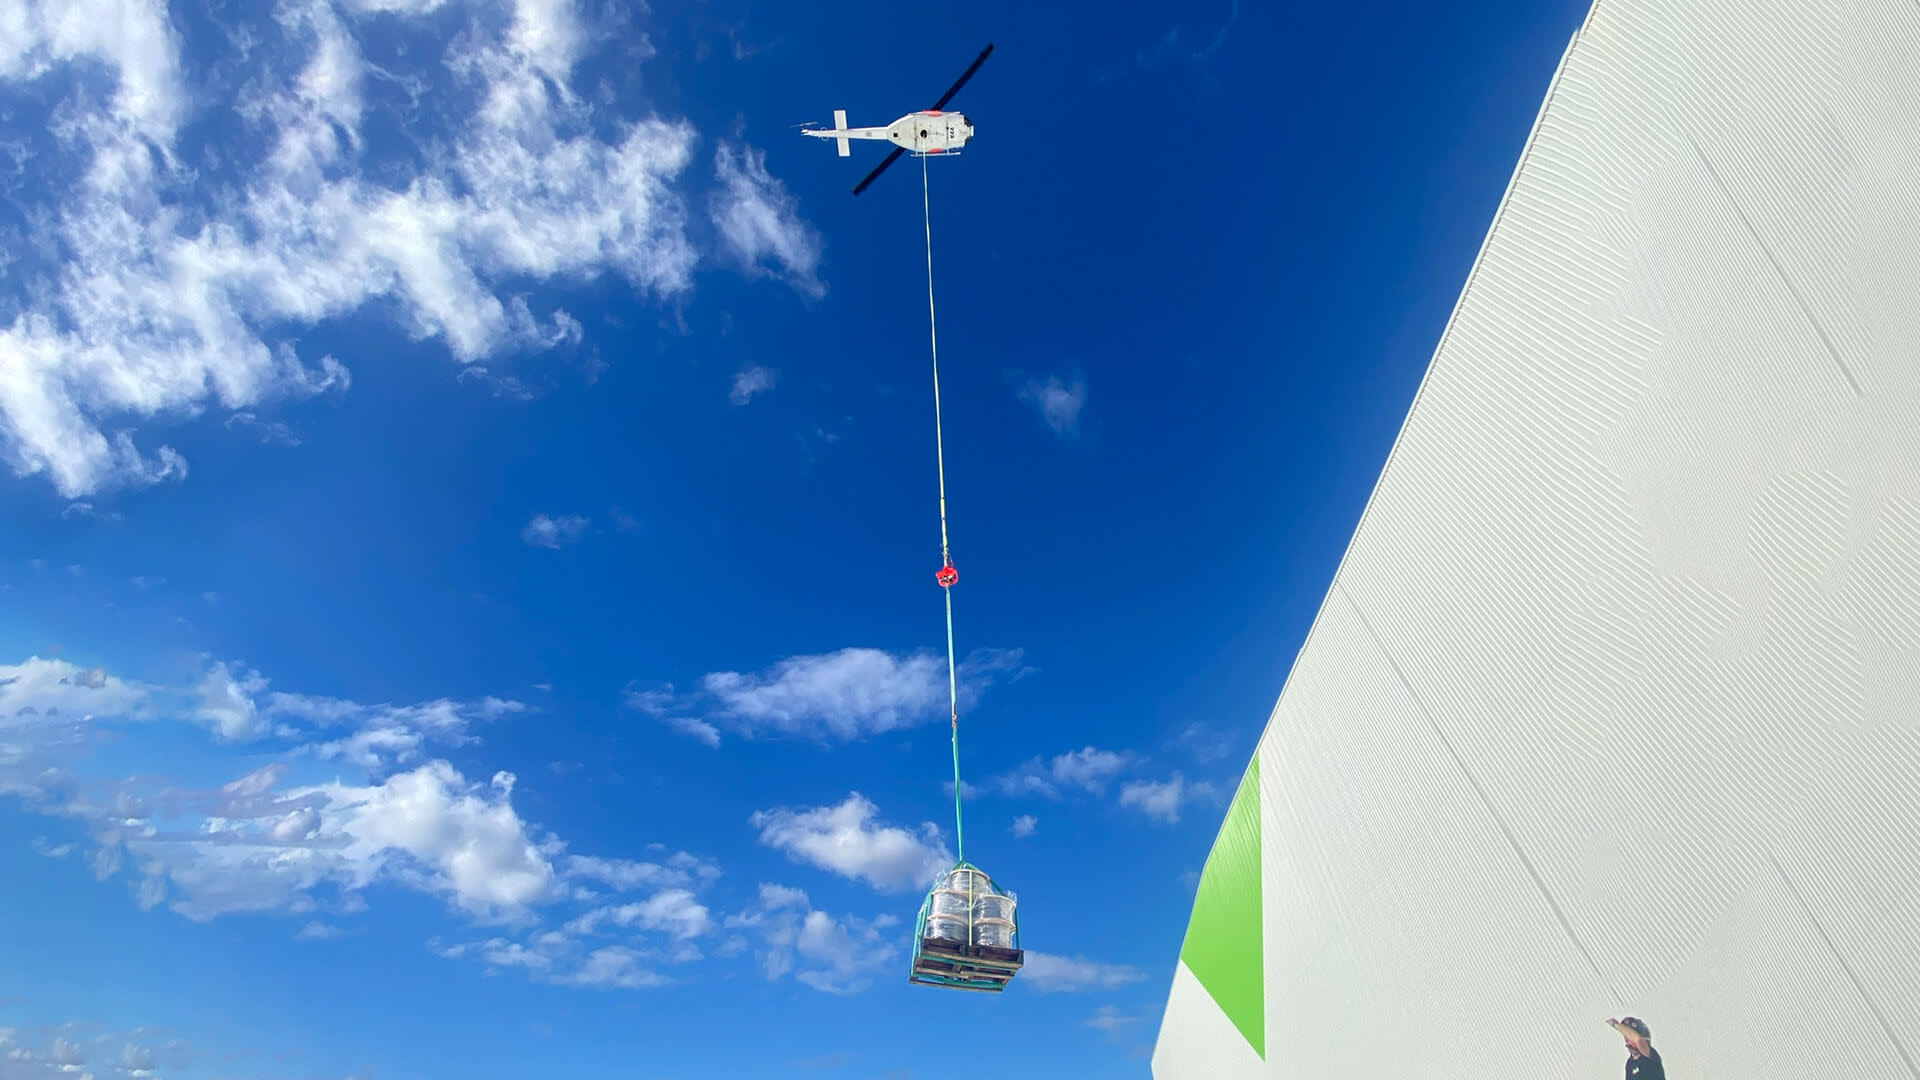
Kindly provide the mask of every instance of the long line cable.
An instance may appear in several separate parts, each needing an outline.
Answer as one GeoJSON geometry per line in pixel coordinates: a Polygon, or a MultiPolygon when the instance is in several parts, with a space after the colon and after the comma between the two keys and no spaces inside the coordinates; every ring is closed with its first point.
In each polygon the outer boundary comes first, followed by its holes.
{"type": "Polygon", "coordinates": [[[923,192],[923,216],[925,225],[930,337],[936,429],[936,452],[938,472],[942,562],[941,581],[945,595],[952,754],[956,826],[956,846],[958,858],[964,862],[964,834],[962,812],[962,786],[960,773],[957,734],[957,667],[955,657],[952,609],[952,562],[949,545],[944,470],[944,451],[939,384],[939,375],[931,242],[930,189],[926,156],[922,154],[923,192]]]}

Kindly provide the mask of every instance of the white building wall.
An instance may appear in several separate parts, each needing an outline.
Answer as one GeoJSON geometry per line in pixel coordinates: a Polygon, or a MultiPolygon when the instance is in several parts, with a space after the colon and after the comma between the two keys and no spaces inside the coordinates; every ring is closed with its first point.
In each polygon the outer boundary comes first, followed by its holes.
{"type": "MultiPolygon", "coordinates": [[[[1604,1019],[1629,1013],[1646,1018],[1676,1080],[1920,1080],[1920,2],[1906,0],[1601,0],[1569,51],[1476,267],[1261,745],[1267,995],[1266,1076],[1586,1078],[1617,1075],[1625,1052],[1604,1019]]],[[[1204,989],[1182,970],[1153,1065],[1158,1080],[1231,1080],[1191,1031],[1218,1027],[1204,989]]]]}

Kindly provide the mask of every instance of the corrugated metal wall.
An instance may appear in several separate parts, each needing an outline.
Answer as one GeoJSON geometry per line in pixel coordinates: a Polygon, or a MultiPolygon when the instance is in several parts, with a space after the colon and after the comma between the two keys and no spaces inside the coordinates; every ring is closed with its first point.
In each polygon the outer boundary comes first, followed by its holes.
{"type": "Polygon", "coordinates": [[[1568,54],[1475,270],[1260,748],[1267,994],[1264,1062],[1221,1016],[1192,972],[1177,973],[1153,1067],[1159,1080],[1231,1080],[1239,1076],[1584,1078],[1617,1075],[1626,1054],[1604,1019],[1628,1013],[1647,1019],[1674,1078],[1920,1078],[1920,3],[1909,0],[1601,0],[1568,54]]]}

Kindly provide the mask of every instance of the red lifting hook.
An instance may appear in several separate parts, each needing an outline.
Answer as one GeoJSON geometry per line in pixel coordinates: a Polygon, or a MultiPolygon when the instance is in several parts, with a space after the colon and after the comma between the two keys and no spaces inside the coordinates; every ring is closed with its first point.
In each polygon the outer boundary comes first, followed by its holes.
{"type": "Polygon", "coordinates": [[[958,571],[949,563],[937,572],[936,579],[942,587],[951,587],[958,581],[958,571]]]}

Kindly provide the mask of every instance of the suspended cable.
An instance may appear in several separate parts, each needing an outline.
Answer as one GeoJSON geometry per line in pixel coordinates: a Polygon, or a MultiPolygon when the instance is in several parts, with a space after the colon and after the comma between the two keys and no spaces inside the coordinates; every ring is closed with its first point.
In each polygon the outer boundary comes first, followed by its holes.
{"type": "Polygon", "coordinates": [[[957,740],[957,668],[954,643],[951,587],[958,580],[950,552],[944,479],[944,449],[941,412],[931,239],[930,196],[927,161],[924,154],[921,158],[923,178],[923,216],[925,225],[930,337],[935,415],[942,567],[936,576],[945,593],[952,755],[956,826],[956,848],[958,858],[964,863],[964,835],[962,813],[962,793],[957,740]]]}

